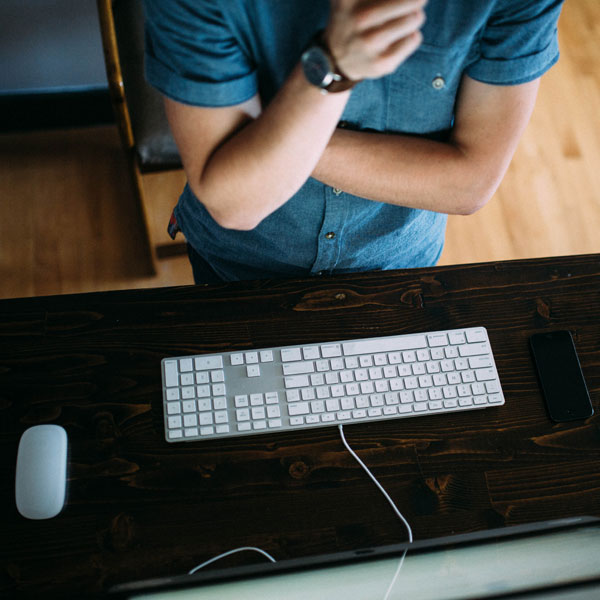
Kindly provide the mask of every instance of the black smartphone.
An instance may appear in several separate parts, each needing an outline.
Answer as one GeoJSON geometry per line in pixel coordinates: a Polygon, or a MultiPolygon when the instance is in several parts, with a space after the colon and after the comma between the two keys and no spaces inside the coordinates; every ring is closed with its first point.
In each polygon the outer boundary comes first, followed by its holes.
{"type": "Polygon", "coordinates": [[[530,337],[530,345],[546,405],[551,419],[556,422],[571,421],[590,417],[594,412],[571,333],[567,331],[555,331],[537,334],[530,337]]]}

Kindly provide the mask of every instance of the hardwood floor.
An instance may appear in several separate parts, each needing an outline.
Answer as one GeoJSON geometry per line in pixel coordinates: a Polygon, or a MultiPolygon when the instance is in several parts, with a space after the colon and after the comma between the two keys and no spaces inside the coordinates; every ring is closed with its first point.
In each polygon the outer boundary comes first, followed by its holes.
{"type": "MultiPolygon", "coordinates": [[[[127,177],[116,128],[110,126],[90,129],[0,135],[0,298],[185,284],[193,282],[186,257],[161,260],[158,274],[151,276],[151,264],[140,225],[141,220],[127,177]]],[[[471,217],[450,217],[446,245],[440,264],[463,263],[543,256],[600,252],[600,43],[600,3],[596,0],[568,0],[559,23],[561,61],[543,78],[534,114],[501,187],[489,205],[471,217]]],[[[184,181],[182,173],[146,176],[144,184],[153,206],[152,225],[164,239],[164,227],[184,181]]]]}

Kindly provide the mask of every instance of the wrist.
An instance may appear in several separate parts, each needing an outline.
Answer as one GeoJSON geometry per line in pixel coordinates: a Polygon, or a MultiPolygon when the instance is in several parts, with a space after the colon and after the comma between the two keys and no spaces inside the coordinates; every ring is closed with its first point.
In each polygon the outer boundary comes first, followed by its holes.
{"type": "Polygon", "coordinates": [[[313,39],[302,55],[301,62],[304,75],[308,82],[319,89],[323,94],[344,92],[353,88],[360,81],[349,79],[339,67],[330,49],[323,31],[320,31],[313,39]]]}

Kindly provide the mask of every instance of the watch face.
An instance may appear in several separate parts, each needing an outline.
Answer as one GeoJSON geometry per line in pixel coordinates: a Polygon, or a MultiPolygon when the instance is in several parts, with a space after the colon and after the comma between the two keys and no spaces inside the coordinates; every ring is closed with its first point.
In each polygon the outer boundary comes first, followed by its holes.
{"type": "Polygon", "coordinates": [[[318,87],[324,88],[331,83],[333,77],[332,68],[329,60],[324,51],[315,45],[306,51],[302,57],[302,63],[305,76],[310,83],[318,87]]]}

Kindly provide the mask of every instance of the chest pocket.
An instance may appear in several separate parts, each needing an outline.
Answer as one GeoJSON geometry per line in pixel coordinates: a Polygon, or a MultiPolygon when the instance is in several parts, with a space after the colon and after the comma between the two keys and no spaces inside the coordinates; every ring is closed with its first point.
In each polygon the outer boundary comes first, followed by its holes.
{"type": "Polygon", "coordinates": [[[387,131],[417,134],[430,134],[450,129],[452,125],[457,94],[462,74],[467,62],[468,49],[454,48],[444,48],[423,43],[416,52],[405,61],[396,72],[386,77],[388,88],[388,102],[386,126],[387,131]]]}

